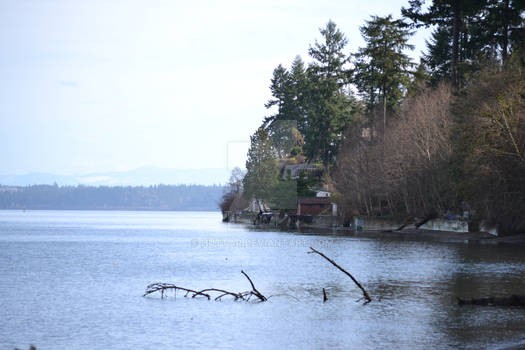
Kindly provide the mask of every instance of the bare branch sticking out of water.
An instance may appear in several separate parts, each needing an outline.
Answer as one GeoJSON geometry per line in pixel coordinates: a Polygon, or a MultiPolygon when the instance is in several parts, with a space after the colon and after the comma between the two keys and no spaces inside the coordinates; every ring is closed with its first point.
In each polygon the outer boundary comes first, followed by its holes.
{"type": "Polygon", "coordinates": [[[216,288],[209,288],[197,291],[195,290],[177,286],[173,284],[160,282],[149,284],[146,288],[146,290],[143,296],[145,297],[155,293],[160,293],[161,298],[167,297],[168,291],[173,291],[175,295],[177,291],[185,292],[184,297],[189,297],[193,298],[200,297],[204,297],[211,301],[212,295],[215,301],[219,301],[226,296],[231,296],[235,300],[250,301],[251,297],[256,297],[259,302],[264,302],[268,300],[266,297],[257,290],[249,276],[244,271],[240,271],[248,280],[252,286],[252,290],[238,293],[216,288]]]}
{"type": "Polygon", "coordinates": [[[324,258],[341,271],[351,278],[354,283],[360,288],[363,294],[363,297],[365,300],[364,304],[366,305],[368,303],[372,301],[372,300],[368,293],[367,292],[357,280],[348,272],[340,266],[333,260],[328,257],[319,251],[311,247],[310,246],[311,251],[307,254],[315,253],[323,257],[324,258]]]}
{"type": "Polygon", "coordinates": [[[242,270],[241,269],[241,273],[247,278],[250,283],[252,287],[252,289],[251,293],[252,293],[257,297],[258,297],[260,301],[267,301],[267,298],[263,295],[255,288],[254,284],[248,275],[242,270]]]}

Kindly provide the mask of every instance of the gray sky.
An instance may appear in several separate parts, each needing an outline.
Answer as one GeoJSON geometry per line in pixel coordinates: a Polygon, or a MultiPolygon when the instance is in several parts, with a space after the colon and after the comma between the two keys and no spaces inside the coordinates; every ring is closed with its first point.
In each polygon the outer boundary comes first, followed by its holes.
{"type": "MultiPolygon", "coordinates": [[[[126,170],[147,165],[170,168],[219,168],[243,163],[249,137],[267,113],[263,105],[270,96],[268,87],[273,70],[280,62],[288,67],[298,53],[308,62],[307,49],[319,36],[319,28],[332,18],[349,39],[348,52],[353,52],[363,43],[358,29],[370,15],[399,15],[399,9],[409,1],[329,1],[270,0],[256,1],[93,0],[87,1],[55,0],[0,0],[0,121],[0,173],[48,172],[66,174],[126,170]]],[[[418,58],[424,47],[425,33],[417,33],[412,42],[417,48],[411,55],[418,58]]]]}

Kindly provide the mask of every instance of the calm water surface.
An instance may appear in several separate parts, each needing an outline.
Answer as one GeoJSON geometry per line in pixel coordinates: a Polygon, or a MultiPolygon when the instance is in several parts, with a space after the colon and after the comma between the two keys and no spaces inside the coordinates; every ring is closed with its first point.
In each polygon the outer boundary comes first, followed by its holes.
{"type": "Polygon", "coordinates": [[[39,349],[172,349],[215,348],[226,349],[247,348],[414,349],[481,348],[498,349],[525,343],[525,309],[493,307],[457,307],[455,297],[479,297],[491,295],[525,294],[525,255],[523,247],[474,245],[370,238],[335,234],[309,234],[257,231],[235,224],[221,224],[219,213],[172,212],[33,211],[0,211],[0,349],[26,348],[33,343],[39,349]],[[187,299],[179,295],[176,299],[142,298],[146,285],[155,281],[169,282],[194,289],[213,287],[241,291],[250,290],[249,282],[240,274],[241,268],[248,273],[265,296],[276,295],[267,303],[252,304],[227,300],[221,302],[187,299]],[[308,246],[316,247],[346,268],[365,286],[374,301],[366,306],[354,301],[362,295],[346,276],[317,255],[307,254],[308,246]],[[322,303],[322,288],[326,288],[329,301],[322,303]]]}

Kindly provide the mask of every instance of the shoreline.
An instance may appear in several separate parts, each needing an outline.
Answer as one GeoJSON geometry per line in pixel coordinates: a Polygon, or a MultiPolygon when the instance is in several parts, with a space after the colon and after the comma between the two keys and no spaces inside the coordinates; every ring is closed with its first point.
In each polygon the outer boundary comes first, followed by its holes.
{"type": "Polygon", "coordinates": [[[362,235],[370,237],[391,237],[415,239],[422,239],[443,242],[448,242],[474,244],[500,244],[525,245],[525,234],[520,234],[505,236],[497,236],[484,232],[464,232],[442,231],[422,229],[408,229],[394,232],[368,231],[360,233],[356,233],[356,235],[362,235]]]}
{"type": "Polygon", "coordinates": [[[261,224],[255,225],[248,223],[237,222],[231,224],[237,224],[244,225],[251,229],[258,230],[267,230],[305,234],[317,234],[331,236],[362,237],[367,238],[388,238],[405,239],[418,241],[419,240],[448,243],[483,244],[491,245],[506,244],[520,246],[525,246],[525,233],[505,236],[496,236],[486,232],[459,232],[409,228],[398,231],[388,231],[372,230],[355,232],[352,228],[346,227],[336,227],[304,226],[299,228],[295,228],[274,226],[270,224],[261,224]]]}

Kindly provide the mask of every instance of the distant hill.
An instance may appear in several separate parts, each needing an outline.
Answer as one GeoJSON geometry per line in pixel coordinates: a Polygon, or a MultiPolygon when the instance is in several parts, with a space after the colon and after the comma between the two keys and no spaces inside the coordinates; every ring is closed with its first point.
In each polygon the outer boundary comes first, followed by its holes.
{"type": "Polygon", "coordinates": [[[178,185],[182,184],[191,185],[195,184],[202,185],[214,185],[225,184],[229,177],[229,170],[224,168],[188,169],[174,169],[151,167],[144,167],[127,171],[115,172],[82,174],[78,175],[61,175],[45,173],[33,173],[21,175],[0,175],[0,185],[17,186],[23,186],[39,184],[43,184],[52,185],[56,183],[60,186],[82,185],[103,186],[149,186],[158,184],[173,185],[178,185]]]}
{"type": "Polygon", "coordinates": [[[216,211],[223,192],[223,186],[183,185],[159,185],[146,187],[142,186],[133,187],[129,186],[83,186],[32,185],[34,186],[0,186],[0,209],[21,209],[36,210],[40,209],[53,210],[159,210],[182,211],[216,211]]]}

